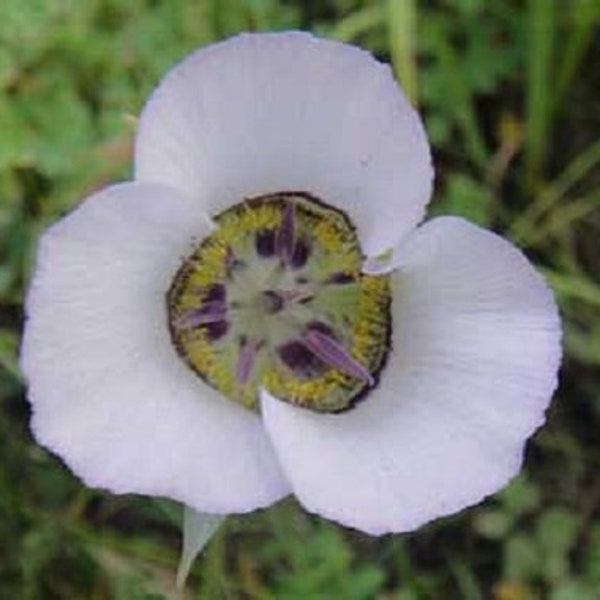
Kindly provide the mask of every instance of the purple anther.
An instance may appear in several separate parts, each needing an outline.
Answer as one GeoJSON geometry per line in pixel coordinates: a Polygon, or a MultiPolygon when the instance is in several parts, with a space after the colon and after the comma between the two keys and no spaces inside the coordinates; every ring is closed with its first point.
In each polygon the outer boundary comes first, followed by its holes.
{"type": "Polygon", "coordinates": [[[219,322],[226,318],[227,310],[226,304],[222,301],[215,300],[213,301],[204,301],[201,307],[192,309],[184,313],[176,320],[174,324],[177,329],[188,329],[197,327],[202,325],[219,322]]]}
{"type": "Polygon", "coordinates": [[[353,358],[341,344],[332,337],[314,328],[309,328],[304,337],[304,341],[307,347],[317,356],[329,365],[342,371],[349,375],[362,380],[371,386],[374,384],[374,379],[369,371],[361,364],[353,358]]]}
{"type": "Polygon", "coordinates": [[[342,285],[352,283],[355,281],[355,277],[351,274],[347,272],[340,271],[334,273],[328,277],[324,282],[328,284],[333,284],[342,285]]]}
{"type": "Polygon", "coordinates": [[[306,263],[310,255],[311,250],[308,242],[304,239],[300,237],[295,244],[292,255],[290,261],[290,266],[294,269],[299,269],[303,267],[306,263]]]}
{"type": "Polygon", "coordinates": [[[283,216],[281,225],[277,230],[275,240],[275,248],[277,254],[286,266],[290,264],[293,256],[295,243],[295,205],[291,202],[286,202],[284,208],[283,216]]]}
{"type": "Polygon", "coordinates": [[[224,302],[226,298],[226,289],[224,285],[220,283],[214,283],[216,284],[211,284],[207,287],[203,297],[203,304],[210,302],[217,301],[224,302]]]}
{"type": "Polygon", "coordinates": [[[236,367],[235,374],[238,383],[242,385],[246,383],[250,375],[255,362],[256,357],[259,350],[263,343],[254,339],[249,339],[243,346],[239,355],[236,367]]]}
{"type": "Polygon", "coordinates": [[[225,335],[228,331],[230,326],[228,320],[222,320],[204,325],[208,338],[212,342],[216,341],[225,335]]]}
{"type": "Polygon", "coordinates": [[[333,339],[337,339],[334,333],[332,328],[326,323],[322,321],[316,320],[311,320],[307,325],[307,330],[312,331],[316,331],[321,333],[333,339]]]}
{"type": "Polygon", "coordinates": [[[264,258],[272,257],[275,253],[275,231],[272,229],[261,229],[256,232],[255,237],[255,246],[257,254],[261,257],[266,257],[264,258]]]}
{"type": "Polygon", "coordinates": [[[292,340],[282,345],[277,348],[277,353],[281,361],[298,377],[302,377],[306,378],[320,375],[326,369],[326,364],[318,357],[300,340],[292,340]]]}

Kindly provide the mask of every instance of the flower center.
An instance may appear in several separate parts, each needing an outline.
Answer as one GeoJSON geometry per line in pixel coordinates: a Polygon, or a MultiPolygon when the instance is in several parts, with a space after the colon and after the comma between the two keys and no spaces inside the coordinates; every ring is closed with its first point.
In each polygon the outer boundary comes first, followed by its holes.
{"type": "Polygon", "coordinates": [[[257,408],[261,386],[282,400],[321,412],[337,412],[348,408],[374,384],[387,356],[391,326],[389,277],[363,274],[360,270],[363,259],[355,230],[344,213],[305,193],[283,192],[248,199],[215,216],[217,230],[201,242],[177,272],[167,296],[170,332],[175,348],[190,367],[210,385],[232,399],[250,408],[257,408]]]}

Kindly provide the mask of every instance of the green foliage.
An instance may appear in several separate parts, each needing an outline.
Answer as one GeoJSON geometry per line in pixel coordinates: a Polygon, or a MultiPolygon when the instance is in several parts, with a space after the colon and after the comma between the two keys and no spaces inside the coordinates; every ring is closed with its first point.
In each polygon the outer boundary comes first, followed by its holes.
{"type": "Polygon", "coordinates": [[[359,562],[350,544],[344,539],[342,531],[319,522],[307,531],[309,535],[299,536],[298,528],[289,527],[289,521],[286,514],[279,511],[274,517],[278,535],[266,542],[261,552],[267,560],[280,562],[269,591],[273,598],[291,599],[296,598],[317,599],[322,597],[324,589],[331,597],[358,600],[372,598],[380,588],[385,578],[383,571],[377,565],[366,562],[359,562]],[[289,544],[292,539],[304,539],[302,543],[289,544]]]}
{"type": "Polygon", "coordinates": [[[600,3],[595,0],[549,1],[421,0],[177,0],[1,0],[0,13],[0,598],[43,600],[76,598],[146,600],[172,597],[179,547],[179,509],[170,503],[91,492],[30,438],[17,358],[24,292],[38,234],[89,192],[128,175],[131,167],[131,139],[143,100],[167,68],[195,48],[243,30],[310,29],[323,35],[361,44],[392,64],[411,97],[420,103],[432,142],[437,174],[433,213],[460,215],[510,236],[536,261],[557,293],[564,319],[566,359],[560,389],[546,425],[530,444],[524,473],[501,492],[478,507],[408,535],[372,538],[307,515],[292,502],[227,522],[195,565],[185,598],[347,599],[588,600],[600,597],[600,489],[596,483],[600,460],[600,289],[599,280],[600,132],[598,53],[600,3]]]}

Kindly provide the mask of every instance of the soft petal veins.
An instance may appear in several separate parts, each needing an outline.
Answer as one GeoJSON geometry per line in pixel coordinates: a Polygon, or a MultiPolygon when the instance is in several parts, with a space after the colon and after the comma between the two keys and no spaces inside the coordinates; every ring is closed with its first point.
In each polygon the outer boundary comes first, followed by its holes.
{"type": "MultiPolygon", "coordinates": [[[[171,497],[201,510],[215,513],[242,512],[269,504],[289,491],[257,416],[223,398],[197,378],[177,356],[171,344],[167,328],[165,292],[178,265],[190,249],[193,238],[209,231],[206,217],[194,203],[166,187],[134,184],[112,187],[88,199],[45,234],[41,241],[36,271],[27,300],[27,323],[20,360],[29,385],[29,399],[34,407],[33,427],[37,440],[59,454],[75,472],[89,484],[119,492],[135,492],[171,497]]],[[[216,288],[209,293],[217,300],[223,295],[216,288]]]]}
{"type": "Polygon", "coordinates": [[[377,388],[351,411],[337,415],[314,415],[285,404],[264,392],[262,398],[263,414],[278,455],[300,501],[310,510],[373,534],[411,530],[436,517],[454,512],[477,502],[506,483],[520,468],[525,440],[541,424],[554,387],[560,356],[560,330],[556,308],[549,289],[518,250],[501,238],[456,218],[437,218],[417,230],[404,245],[401,271],[394,275],[393,326],[392,352],[377,388]]]}
{"type": "Polygon", "coordinates": [[[421,220],[430,197],[433,174],[428,146],[421,120],[398,88],[388,66],[377,62],[369,53],[345,44],[316,38],[307,33],[291,32],[259,35],[245,34],[200,50],[172,69],[151,97],[141,117],[136,144],[136,180],[166,183],[187,193],[213,214],[243,198],[281,191],[301,190],[312,193],[345,210],[356,225],[366,255],[374,255],[393,245],[421,220]]]}

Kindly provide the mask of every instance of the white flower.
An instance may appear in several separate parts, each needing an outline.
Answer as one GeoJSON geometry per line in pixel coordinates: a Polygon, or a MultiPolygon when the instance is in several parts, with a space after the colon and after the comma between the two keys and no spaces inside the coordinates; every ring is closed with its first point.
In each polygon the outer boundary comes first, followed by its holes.
{"type": "Polygon", "coordinates": [[[404,531],[477,502],[506,483],[520,469],[525,441],[540,424],[554,388],[560,357],[560,328],[553,296],[523,255],[506,240],[455,217],[437,218],[418,226],[431,193],[432,169],[423,125],[392,79],[389,68],[357,48],[298,33],[243,35],[198,51],[173,69],[153,94],[142,114],[135,152],[135,180],[94,194],[45,233],[40,242],[36,269],[27,300],[22,362],[33,410],[33,429],[38,441],[58,454],[90,486],[173,498],[203,512],[222,514],[251,511],[293,492],[308,510],[373,534],[404,531]],[[360,275],[361,251],[369,269],[391,275],[360,275]]]}

